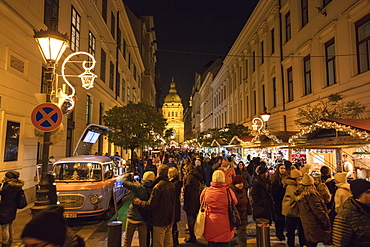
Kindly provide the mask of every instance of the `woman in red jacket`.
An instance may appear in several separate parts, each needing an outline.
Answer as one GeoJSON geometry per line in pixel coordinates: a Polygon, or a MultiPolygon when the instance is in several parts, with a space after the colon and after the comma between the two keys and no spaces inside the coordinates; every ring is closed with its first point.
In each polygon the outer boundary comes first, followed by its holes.
{"type": "Polygon", "coordinates": [[[213,172],[211,186],[207,188],[202,192],[200,200],[202,203],[203,199],[206,206],[206,217],[204,233],[204,239],[208,241],[208,247],[229,247],[231,239],[234,237],[234,227],[230,225],[228,213],[228,203],[227,190],[230,190],[230,193],[234,202],[237,204],[237,199],[233,191],[229,189],[227,184],[225,182],[225,174],[220,170],[213,172]]]}

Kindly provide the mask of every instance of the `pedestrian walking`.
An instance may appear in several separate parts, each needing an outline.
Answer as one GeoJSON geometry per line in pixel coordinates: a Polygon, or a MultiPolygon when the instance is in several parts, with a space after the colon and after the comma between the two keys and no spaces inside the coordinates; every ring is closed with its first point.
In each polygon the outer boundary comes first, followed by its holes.
{"type": "Polygon", "coordinates": [[[253,186],[251,194],[252,196],[253,219],[255,220],[259,218],[263,218],[269,220],[270,224],[274,216],[273,200],[271,193],[271,182],[269,178],[269,174],[267,168],[264,166],[260,166],[256,168],[257,176],[253,182],[253,186]]]}
{"type": "MultiPolygon", "coordinates": [[[[127,212],[126,229],[126,233],[124,239],[124,247],[131,247],[133,236],[136,229],[138,229],[139,243],[139,247],[147,247],[148,219],[149,221],[149,211],[142,208],[132,203],[129,207],[127,212]]],[[[148,200],[151,193],[151,188],[152,184],[155,179],[155,174],[151,171],[146,171],[143,175],[141,182],[135,180],[132,173],[125,174],[122,180],[122,185],[134,193],[134,196],[144,201],[148,200]]]]}
{"type": "Polygon", "coordinates": [[[64,207],[57,205],[53,205],[39,212],[27,223],[22,232],[21,236],[24,246],[28,247],[32,246],[59,247],[85,247],[85,243],[83,239],[72,231],[71,229],[67,227],[67,223],[63,215],[64,211],[64,207]]]}
{"type": "Polygon", "coordinates": [[[244,178],[245,184],[245,189],[247,189],[251,187],[251,177],[248,172],[243,161],[239,161],[235,170],[236,175],[240,175],[244,178]]]}
{"type": "Polygon", "coordinates": [[[355,179],[350,184],[350,188],[353,196],[344,202],[341,210],[340,210],[335,218],[333,228],[333,241],[334,247],[349,247],[353,246],[360,247],[370,246],[370,182],[363,179],[355,179]]]}
{"type": "Polygon", "coordinates": [[[246,247],[247,245],[247,232],[246,232],[248,221],[248,215],[252,215],[252,212],[250,203],[248,198],[247,191],[244,178],[240,175],[236,175],[233,179],[233,182],[231,187],[230,187],[236,195],[238,202],[236,205],[236,207],[239,213],[242,224],[241,226],[237,226],[236,229],[236,233],[238,242],[240,247],[246,247]]]}
{"type": "Polygon", "coordinates": [[[347,173],[345,172],[339,172],[341,173],[336,173],[334,176],[334,181],[337,188],[334,198],[335,212],[337,213],[341,210],[343,205],[346,200],[352,196],[351,190],[350,189],[350,185],[347,181],[347,173]]]}
{"type": "Polygon", "coordinates": [[[302,181],[302,185],[297,190],[297,199],[299,210],[300,217],[304,231],[305,238],[307,247],[316,247],[319,242],[323,242],[325,243],[331,241],[331,225],[330,220],[327,209],[325,203],[323,199],[317,190],[314,184],[314,178],[310,175],[304,174],[302,181]]]}
{"type": "Polygon", "coordinates": [[[286,190],[283,184],[282,180],[286,178],[287,176],[286,168],[284,164],[278,164],[276,169],[274,173],[271,177],[271,188],[274,205],[275,219],[276,237],[281,241],[285,240],[284,232],[285,226],[285,217],[282,213],[282,202],[285,195],[286,190]]]}
{"type": "Polygon", "coordinates": [[[177,222],[179,222],[181,218],[181,209],[180,196],[182,187],[182,183],[179,179],[179,173],[177,168],[175,167],[170,167],[168,173],[169,181],[173,183],[175,186],[175,219],[172,228],[173,246],[176,247],[179,245],[178,234],[178,229],[177,222]]]}
{"type": "Polygon", "coordinates": [[[168,167],[165,165],[160,165],[158,168],[158,172],[157,177],[153,183],[154,186],[150,195],[148,201],[144,201],[136,197],[133,200],[134,204],[138,205],[144,208],[144,209],[151,210],[150,214],[150,218],[149,222],[153,227],[153,247],[173,247],[172,230],[172,226],[174,222],[175,216],[175,188],[174,184],[169,181],[168,176],[168,167]]]}
{"type": "Polygon", "coordinates": [[[295,237],[295,232],[297,229],[299,240],[300,246],[304,246],[306,243],[304,235],[303,227],[299,215],[299,209],[295,193],[302,180],[302,173],[297,169],[293,166],[291,166],[290,174],[287,178],[281,179],[286,189],[282,204],[282,214],[286,216],[286,221],[285,223],[287,232],[286,237],[287,235],[287,243],[289,247],[294,247],[295,237]]]}
{"type": "MultiPolygon", "coordinates": [[[[213,173],[212,178],[211,186],[203,191],[200,197],[200,201],[204,201],[206,209],[206,216],[204,232],[204,239],[208,241],[208,247],[229,247],[231,239],[234,237],[234,227],[230,223],[228,211],[229,203],[228,196],[227,192],[228,186],[225,182],[225,176],[223,172],[218,170],[213,173]]],[[[232,197],[232,201],[236,203],[238,202],[234,192],[230,189],[230,193],[232,197]]]]}
{"type": "Polygon", "coordinates": [[[18,202],[18,198],[20,191],[24,184],[24,182],[19,179],[20,173],[17,171],[7,171],[5,175],[1,182],[0,197],[1,197],[0,204],[0,220],[2,240],[2,246],[7,247],[11,246],[13,238],[13,229],[12,224],[16,217],[16,214],[18,202]]]}

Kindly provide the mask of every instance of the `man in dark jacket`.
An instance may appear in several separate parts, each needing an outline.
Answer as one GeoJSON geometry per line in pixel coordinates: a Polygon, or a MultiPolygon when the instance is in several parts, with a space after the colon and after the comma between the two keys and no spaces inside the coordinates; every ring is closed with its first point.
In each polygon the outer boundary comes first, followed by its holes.
{"type": "Polygon", "coordinates": [[[333,243],[335,247],[347,247],[352,246],[361,247],[370,246],[370,182],[363,179],[356,179],[350,183],[350,187],[353,197],[346,200],[342,206],[342,209],[335,218],[333,228],[333,243]]]}
{"type": "Polygon", "coordinates": [[[18,196],[21,189],[24,184],[23,180],[19,180],[20,173],[16,171],[9,171],[5,173],[5,176],[2,181],[2,185],[0,191],[1,200],[0,203],[0,220],[2,239],[2,246],[0,243],[0,246],[7,247],[11,246],[13,238],[12,235],[12,222],[15,221],[18,202],[18,196]]]}
{"type": "Polygon", "coordinates": [[[172,224],[174,223],[175,215],[175,187],[173,183],[169,181],[168,176],[168,167],[165,165],[160,165],[158,169],[157,179],[153,182],[154,186],[148,201],[143,201],[137,197],[133,199],[134,204],[138,205],[144,208],[144,209],[151,210],[149,223],[153,226],[153,247],[173,247],[172,232],[172,224]]]}

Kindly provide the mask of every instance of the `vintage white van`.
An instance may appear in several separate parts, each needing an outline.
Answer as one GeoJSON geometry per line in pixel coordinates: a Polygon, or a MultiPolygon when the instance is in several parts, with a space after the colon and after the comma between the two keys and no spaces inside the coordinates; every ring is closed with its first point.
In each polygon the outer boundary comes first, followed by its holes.
{"type": "Polygon", "coordinates": [[[124,172],[124,168],[119,166],[119,162],[113,161],[109,156],[102,156],[88,155],[92,146],[97,140],[100,135],[105,133],[108,128],[100,125],[89,125],[84,132],[74,152],[77,156],[64,158],[57,160],[54,164],[53,172],[55,179],[58,204],[65,207],[65,218],[77,218],[97,216],[102,216],[103,219],[109,219],[115,214],[115,203],[122,199],[125,194],[126,190],[122,185],[122,180],[124,172]]]}

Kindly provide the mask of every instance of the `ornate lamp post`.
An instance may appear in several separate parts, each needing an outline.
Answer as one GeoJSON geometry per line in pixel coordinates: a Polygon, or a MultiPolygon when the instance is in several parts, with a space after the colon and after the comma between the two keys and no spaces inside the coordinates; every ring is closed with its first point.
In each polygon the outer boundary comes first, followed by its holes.
{"type": "MultiPolygon", "coordinates": [[[[46,102],[50,102],[51,100],[52,83],[55,78],[55,69],[56,65],[61,57],[63,53],[68,46],[68,38],[66,34],[62,34],[56,30],[56,21],[52,21],[50,26],[47,31],[42,30],[38,31],[35,30],[34,38],[35,38],[41,53],[44,60],[47,65],[47,69],[45,73],[46,83],[46,102]]],[[[47,175],[49,155],[50,140],[51,132],[45,132],[44,136],[42,152],[42,157],[41,178],[39,184],[39,188],[36,195],[35,205],[32,209],[33,213],[36,213],[40,210],[46,207],[50,204],[48,196],[49,190],[49,185],[47,175]]]]}

